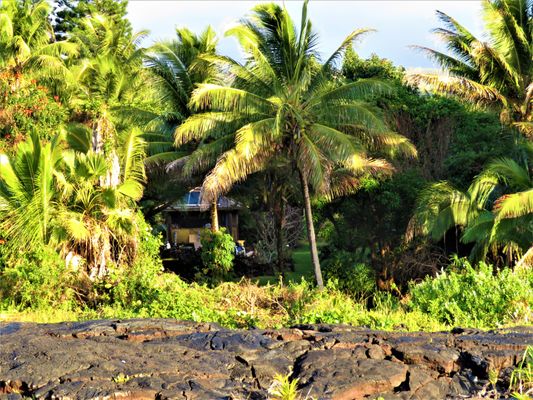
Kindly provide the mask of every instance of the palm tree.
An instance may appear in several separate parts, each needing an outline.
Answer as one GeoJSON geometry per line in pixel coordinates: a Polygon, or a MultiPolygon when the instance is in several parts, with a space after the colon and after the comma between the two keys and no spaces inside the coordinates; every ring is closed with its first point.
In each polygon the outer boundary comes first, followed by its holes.
{"type": "Polygon", "coordinates": [[[61,161],[62,152],[57,139],[45,145],[41,144],[36,132],[33,132],[26,142],[20,143],[15,154],[10,156],[4,154],[0,154],[0,210],[2,230],[8,240],[8,245],[15,251],[26,246],[32,247],[44,243],[49,243],[51,236],[51,227],[56,213],[54,173],[61,161]]]}
{"type": "Polygon", "coordinates": [[[154,78],[160,96],[159,100],[166,106],[166,113],[160,116],[155,122],[170,124],[173,132],[177,125],[191,115],[191,111],[188,106],[192,92],[198,84],[213,78],[216,72],[212,65],[200,57],[204,55],[215,55],[218,40],[214,31],[209,25],[199,36],[195,34],[186,28],[176,28],[176,39],[159,42],[149,49],[146,59],[149,68],[154,78]]]}
{"type": "Polygon", "coordinates": [[[437,15],[445,26],[434,31],[445,43],[451,55],[445,54],[429,48],[417,46],[435,60],[448,72],[450,76],[443,76],[428,74],[412,74],[407,80],[413,84],[426,84],[441,93],[456,95],[470,102],[493,106],[499,108],[502,122],[516,127],[527,137],[531,137],[533,132],[533,32],[530,27],[533,16],[533,5],[531,1],[502,0],[493,1],[483,0],[483,12],[485,21],[485,30],[488,34],[488,41],[483,41],[478,39],[456,20],[442,12],[437,11],[437,15]]]}
{"type": "Polygon", "coordinates": [[[121,25],[117,25],[112,20],[100,15],[93,15],[82,20],[83,29],[78,30],[71,39],[79,45],[81,53],[88,55],[83,60],[75,60],[71,68],[74,79],[72,83],[73,92],[71,102],[77,110],[77,120],[91,126],[93,130],[93,150],[101,151],[105,141],[114,141],[113,135],[114,131],[113,116],[114,108],[134,104],[137,99],[142,98],[145,75],[142,69],[144,49],[138,46],[147,33],[143,31],[132,35],[121,25]]]}
{"type": "Polygon", "coordinates": [[[72,60],[70,67],[72,80],[69,84],[70,91],[65,95],[73,109],[71,120],[74,124],[79,124],[78,129],[88,126],[92,130],[91,145],[92,151],[103,154],[113,167],[107,171],[107,176],[100,180],[101,185],[114,187],[120,184],[120,163],[116,149],[119,145],[119,136],[133,124],[123,123],[120,117],[123,109],[142,103],[145,94],[150,88],[145,85],[146,75],[142,65],[144,50],[139,45],[146,32],[132,33],[124,25],[100,15],[93,15],[82,19],[80,29],[76,30],[71,39],[79,46],[80,52],[87,57],[80,60],[72,60]]]}
{"type": "Polygon", "coordinates": [[[59,134],[49,143],[43,144],[35,133],[19,145],[14,155],[0,155],[0,203],[1,229],[6,236],[10,254],[16,256],[21,249],[29,246],[50,245],[58,249],[65,255],[72,252],[81,256],[86,261],[89,275],[92,279],[104,276],[110,264],[117,263],[123,254],[132,256],[136,247],[134,231],[135,225],[135,203],[142,195],[144,177],[143,144],[140,131],[135,130],[121,135],[119,151],[120,156],[121,184],[115,187],[104,187],[98,183],[112,166],[103,156],[91,150],[89,130],[84,134],[69,134],[67,138],[70,148],[65,145],[64,135],[59,134]]]}
{"type": "Polygon", "coordinates": [[[369,96],[389,89],[386,84],[373,80],[365,80],[344,84],[332,76],[336,62],[355,39],[369,30],[363,29],[355,31],[347,37],[330,58],[320,65],[316,47],[317,38],[307,17],[307,1],[302,10],[302,22],[299,32],[285,9],[273,4],[265,4],[254,7],[252,15],[226,33],[238,39],[246,57],[245,66],[229,58],[212,57],[211,61],[234,78],[231,85],[201,84],[192,95],[191,106],[198,111],[176,130],[176,142],[184,143],[210,135],[215,142],[232,136],[234,145],[219,157],[215,166],[204,181],[203,190],[205,196],[213,198],[226,191],[235,183],[275,162],[282,163],[299,177],[307,224],[307,230],[317,285],[323,287],[322,278],[316,243],[311,204],[311,189],[318,195],[332,197],[356,190],[361,174],[389,172],[392,168],[385,160],[370,158],[366,149],[391,146],[397,146],[412,155],[415,151],[405,137],[389,132],[377,110],[363,100],[369,96]]]}
{"type": "MultiPolygon", "coordinates": [[[[223,147],[218,147],[221,142],[211,141],[210,134],[198,139],[197,143],[188,146],[181,143],[175,143],[174,133],[178,126],[194,112],[189,106],[191,95],[197,85],[213,80],[219,74],[215,66],[202,57],[216,55],[217,40],[214,30],[209,25],[199,36],[185,28],[176,29],[176,39],[160,42],[151,48],[147,61],[150,70],[154,77],[159,102],[165,106],[165,112],[161,115],[155,115],[147,125],[148,157],[146,161],[150,171],[155,175],[162,167],[166,170],[179,170],[181,179],[186,181],[205,172],[209,166],[213,165],[219,155],[228,148],[231,141],[226,140],[223,147]]],[[[211,208],[211,226],[214,231],[218,231],[218,223],[217,202],[213,200],[211,208]]],[[[179,195],[183,193],[170,193],[170,201],[174,199],[174,195],[179,195]]],[[[164,178],[168,180],[168,174],[164,174],[164,178]]]]}
{"type": "Polygon", "coordinates": [[[38,2],[25,0],[23,1],[12,1],[4,2],[0,7],[0,69],[6,69],[16,75],[31,72],[35,77],[55,78],[67,75],[68,71],[63,59],[64,56],[76,56],[77,48],[75,44],[65,41],[52,42],[53,30],[48,18],[51,8],[48,2],[43,0],[38,2]]]}
{"type": "MultiPolygon", "coordinates": [[[[455,95],[467,101],[498,108],[502,123],[516,127],[529,142],[533,136],[533,33],[530,28],[533,18],[533,4],[529,1],[502,0],[494,1],[484,0],[483,5],[488,41],[484,42],[478,39],[457,21],[444,13],[437,12],[445,27],[434,30],[446,43],[452,55],[445,54],[425,47],[419,47],[440,63],[450,76],[415,74],[408,77],[410,83],[418,85],[425,84],[441,93],[455,95]]],[[[493,209],[478,215],[469,207],[464,208],[463,218],[469,215],[468,221],[457,217],[462,213],[455,212],[456,223],[461,226],[468,222],[469,228],[464,232],[463,241],[475,240],[481,249],[480,253],[483,257],[490,243],[493,247],[500,245],[505,246],[505,237],[511,244],[506,248],[514,247],[526,251],[521,245],[521,230],[516,224],[521,224],[531,211],[532,196],[530,176],[532,168],[526,163],[523,167],[510,159],[494,160],[480,177],[497,176],[505,184],[520,191],[500,198],[493,209]],[[521,175],[520,186],[513,180],[521,175]]],[[[479,177],[472,185],[464,199],[470,199],[469,193],[485,181],[479,177]]],[[[456,207],[463,202],[451,199],[458,196],[455,192],[445,200],[456,207]]],[[[487,195],[496,196],[496,186],[489,184],[487,195]]],[[[482,198],[477,207],[487,208],[487,198],[482,198]]],[[[428,191],[430,198],[433,188],[428,191]]],[[[445,233],[440,230],[438,236],[445,233]]],[[[445,224],[442,229],[451,225],[445,224]]]]}
{"type": "Polygon", "coordinates": [[[142,197],[145,180],[144,168],[145,146],[140,129],[133,129],[129,131],[123,131],[118,135],[117,148],[118,157],[111,162],[102,153],[93,152],[90,140],[92,132],[86,131],[85,135],[68,135],[67,139],[74,154],[65,156],[63,170],[57,174],[60,193],[61,215],[58,237],[55,242],[65,255],[71,251],[78,254],[87,262],[90,278],[102,277],[107,274],[109,266],[121,263],[123,257],[131,262],[137,248],[136,235],[137,218],[135,214],[136,202],[142,197]],[[102,184],[102,179],[108,178],[111,169],[120,171],[116,185],[102,184]],[[112,165],[116,161],[119,165],[112,165]]]}
{"type": "Polygon", "coordinates": [[[465,243],[474,243],[470,257],[476,260],[484,260],[490,251],[495,258],[501,248],[506,256],[508,264],[520,259],[530,248],[533,231],[533,179],[526,165],[520,165],[516,161],[504,158],[491,161],[484,170],[474,181],[465,193],[444,182],[435,183],[424,190],[420,195],[415,213],[410,225],[409,240],[415,235],[426,235],[437,241],[442,240],[451,228],[459,227],[462,232],[461,241],[465,243]]]}

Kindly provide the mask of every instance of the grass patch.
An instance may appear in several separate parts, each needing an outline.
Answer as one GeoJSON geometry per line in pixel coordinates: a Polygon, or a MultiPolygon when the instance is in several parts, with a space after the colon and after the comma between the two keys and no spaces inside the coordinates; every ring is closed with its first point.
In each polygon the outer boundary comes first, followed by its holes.
{"type": "Polygon", "coordinates": [[[314,274],[309,245],[306,244],[299,247],[293,251],[292,255],[292,259],[294,264],[295,270],[287,273],[286,276],[287,281],[299,282],[303,279],[310,280],[314,278],[314,274]]]}
{"type": "MultiPolygon", "coordinates": [[[[312,281],[314,278],[314,274],[309,245],[307,244],[302,244],[295,249],[294,249],[291,255],[294,267],[294,271],[289,271],[284,274],[284,282],[289,283],[298,283],[302,281],[302,278],[308,281],[312,281]]],[[[270,285],[277,285],[279,282],[279,276],[265,275],[253,279],[254,282],[261,286],[270,285]]]]}

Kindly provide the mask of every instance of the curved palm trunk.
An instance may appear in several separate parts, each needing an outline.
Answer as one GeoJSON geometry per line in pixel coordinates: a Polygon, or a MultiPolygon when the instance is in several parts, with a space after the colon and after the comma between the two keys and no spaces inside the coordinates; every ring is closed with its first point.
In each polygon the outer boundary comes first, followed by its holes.
{"type": "Polygon", "coordinates": [[[211,230],[214,232],[218,232],[219,230],[218,210],[217,200],[215,199],[216,200],[212,202],[211,209],[211,230]]]}
{"type": "Polygon", "coordinates": [[[310,197],[308,184],[307,179],[303,172],[299,170],[300,179],[303,193],[305,214],[307,226],[307,230],[312,262],[314,268],[315,276],[318,288],[321,289],[324,287],[323,282],[320,264],[318,254],[316,242],[316,238],[312,216],[311,202],[310,197]]]}

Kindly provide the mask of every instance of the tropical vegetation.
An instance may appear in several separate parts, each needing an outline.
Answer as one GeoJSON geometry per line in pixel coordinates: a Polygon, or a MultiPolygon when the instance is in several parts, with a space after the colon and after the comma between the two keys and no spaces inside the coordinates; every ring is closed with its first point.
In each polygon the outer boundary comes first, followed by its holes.
{"type": "MultiPolygon", "coordinates": [[[[197,32],[180,27],[173,38],[146,47],[148,32],[135,32],[127,17],[127,0],[56,1],[25,0],[0,3],[0,320],[58,321],[97,318],[161,317],[216,322],[227,327],[278,327],[302,323],[346,323],[378,329],[441,330],[457,325],[484,328],[531,324],[533,296],[533,150],[531,2],[508,0],[486,0],[483,7],[488,39],[481,42],[452,17],[438,12],[444,27],[435,30],[448,46],[448,53],[422,48],[442,65],[442,74],[412,74],[375,54],[364,60],[355,51],[354,42],[372,31],[355,27],[329,58],[322,58],[305,1],[298,25],[284,6],[267,3],[257,5],[225,34],[236,39],[244,59],[232,59],[221,52],[213,27],[197,32]],[[193,188],[202,195],[212,228],[202,230],[199,250],[173,246],[166,209],[180,203],[193,188]],[[224,229],[219,204],[228,199],[238,205],[242,243],[224,229]]],[[[274,397],[290,391],[292,383],[280,376],[274,397]]]]}
{"type": "Polygon", "coordinates": [[[426,83],[437,92],[455,95],[467,101],[495,108],[499,112],[501,123],[515,128],[525,137],[516,139],[523,145],[523,151],[490,162],[465,193],[460,193],[444,183],[438,183],[423,193],[419,203],[429,205],[419,210],[417,217],[424,231],[439,239],[454,225],[465,228],[462,241],[475,243],[472,253],[475,258],[485,259],[489,248],[496,258],[499,250],[507,255],[505,261],[509,264],[524,257],[519,263],[531,263],[533,228],[533,187],[530,175],[531,167],[532,100],[533,86],[532,76],[533,68],[531,49],[533,42],[530,26],[533,17],[529,2],[499,1],[484,1],[483,10],[488,41],[481,41],[453,18],[441,12],[437,13],[445,27],[434,30],[443,39],[452,55],[444,54],[428,48],[421,48],[438,61],[449,75],[441,76],[418,74],[408,77],[411,83],[426,83]]]}

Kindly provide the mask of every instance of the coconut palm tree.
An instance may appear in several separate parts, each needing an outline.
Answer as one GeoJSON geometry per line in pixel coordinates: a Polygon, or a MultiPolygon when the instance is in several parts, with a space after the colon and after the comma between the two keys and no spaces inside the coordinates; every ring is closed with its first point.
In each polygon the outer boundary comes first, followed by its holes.
{"type": "MultiPolygon", "coordinates": [[[[437,12],[445,27],[434,30],[445,42],[451,55],[420,46],[448,72],[449,76],[422,74],[413,74],[407,78],[410,83],[418,85],[428,85],[438,92],[457,96],[467,101],[499,109],[501,122],[517,128],[529,143],[533,135],[533,33],[530,28],[533,18],[533,5],[531,1],[500,0],[496,1],[483,0],[483,10],[488,40],[484,42],[478,39],[457,21],[444,13],[437,12]]],[[[454,207],[472,200],[469,192],[476,189],[488,177],[498,176],[500,184],[508,184],[507,195],[499,199],[493,209],[489,207],[483,215],[472,211],[472,207],[467,207],[461,212],[456,211],[446,220],[462,226],[469,225],[462,238],[466,241],[475,241],[480,245],[475,248],[484,257],[488,246],[496,247],[519,248],[523,251],[528,251],[516,243],[521,243],[521,229],[515,224],[523,224],[522,218],[529,218],[533,196],[531,180],[524,177],[531,175],[531,166],[526,163],[522,166],[509,158],[492,162],[471,187],[465,197],[454,191],[444,198],[454,207]],[[521,191],[515,193],[508,193],[512,186],[521,191]],[[513,179],[520,176],[522,185],[518,185],[513,179]],[[504,238],[511,244],[506,247],[504,238]],[[457,201],[461,196],[466,202],[457,201]],[[468,214],[468,221],[464,219],[468,214]]],[[[442,229],[450,228],[450,223],[442,225],[435,237],[443,236],[442,229]]],[[[487,199],[483,197],[476,207],[487,208],[487,199]]],[[[495,185],[490,186],[487,193],[497,197],[495,185]]],[[[435,186],[425,193],[431,197],[434,188],[438,193],[439,187],[435,186]]]]}
{"type": "Polygon", "coordinates": [[[134,104],[136,100],[142,96],[145,76],[142,69],[142,64],[144,49],[138,46],[147,33],[143,31],[131,35],[122,25],[115,24],[113,20],[101,15],[93,15],[82,20],[83,29],[78,30],[72,39],[80,47],[80,51],[88,56],[81,60],[75,60],[71,68],[74,79],[72,83],[71,104],[77,109],[76,120],[92,127],[93,131],[93,150],[100,151],[106,141],[113,141],[114,126],[113,121],[113,112],[115,107],[134,104]]]}
{"type": "MultiPolygon", "coordinates": [[[[224,147],[219,147],[220,142],[213,143],[208,135],[198,139],[196,143],[183,146],[182,143],[175,143],[174,133],[178,126],[194,112],[189,106],[191,95],[197,85],[216,79],[219,72],[214,65],[202,57],[216,55],[217,40],[214,30],[209,25],[199,36],[185,28],[176,29],[176,38],[158,43],[151,48],[146,62],[154,78],[154,85],[157,91],[159,103],[164,106],[165,112],[159,116],[155,114],[146,127],[147,132],[145,136],[148,142],[148,157],[146,161],[152,176],[156,176],[161,169],[165,170],[163,177],[168,181],[168,170],[179,171],[179,179],[188,181],[195,176],[201,176],[223,151],[229,148],[230,140],[226,140],[224,147]]],[[[218,230],[217,202],[213,201],[211,207],[211,226],[214,231],[218,230]]],[[[172,201],[183,193],[175,193],[170,191],[168,201],[172,201]]]]}
{"type": "Polygon", "coordinates": [[[451,54],[445,54],[426,47],[416,46],[438,62],[450,74],[448,76],[429,74],[412,74],[406,79],[413,84],[427,84],[438,92],[455,95],[470,102],[493,106],[499,109],[502,122],[517,127],[527,138],[533,135],[533,35],[531,28],[533,16],[533,5],[531,1],[515,0],[483,0],[483,14],[485,22],[485,30],[488,34],[487,42],[478,39],[456,20],[443,12],[437,11],[437,15],[444,26],[434,31],[445,43],[451,54]]]}
{"type": "Polygon", "coordinates": [[[50,78],[63,77],[69,73],[63,59],[64,56],[75,56],[77,52],[77,45],[66,41],[52,41],[53,35],[53,29],[48,19],[51,9],[49,3],[45,0],[37,2],[26,0],[3,2],[0,8],[0,69],[6,69],[16,75],[24,73],[32,73],[35,77],[50,78]]]}
{"type": "Polygon", "coordinates": [[[119,157],[116,150],[119,145],[119,136],[132,125],[123,123],[120,118],[122,109],[142,102],[147,88],[145,84],[146,74],[142,65],[144,50],[139,44],[146,32],[133,34],[122,24],[117,24],[113,20],[100,15],[93,15],[82,19],[80,28],[75,31],[71,39],[79,46],[80,52],[87,57],[80,60],[73,60],[69,67],[72,78],[65,96],[73,110],[70,122],[80,125],[76,128],[83,130],[84,125],[92,130],[91,141],[92,151],[103,154],[113,167],[107,171],[107,176],[102,178],[100,184],[114,187],[120,184],[121,175],[119,157]]]}
{"type": "Polygon", "coordinates": [[[170,124],[173,133],[177,125],[191,115],[191,111],[188,106],[191,94],[197,85],[213,78],[216,72],[212,65],[200,57],[204,55],[215,55],[218,40],[214,31],[209,25],[199,36],[195,34],[186,28],[176,28],[176,39],[161,41],[150,48],[146,57],[147,64],[152,74],[159,93],[159,99],[165,106],[167,112],[159,117],[155,122],[170,124]]]}
{"type": "Polygon", "coordinates": [[[411,154],[415,151],[407,139],[389,131],[376,109],[363,100],[372,94],[389,90],[386,84],[373,80],[361,80],[347,85],[332,76],[336,62],[355,39],[369,30],[363,29],[355,31],[348,36],[330,58],[321,64],[316,48],[317,38],[307,17],[307,1],[302,8],[302,22],[298,31],[286,9],[274,4],[263,4],[254,8],[252,14],[225,34],[237,37],[246,58],[244,65],[226,57],[211,57],[210,60],[233,77],[232,85],[202,84],[193,93],[190,106],[199,113],[191,116],[176,131],[176,143],[184,143],[210,136],[212,141],[232,139],[235,144],[218,158],[216,164],[204,181],[203,188],[204,195],[213,198],[227,191],[237,182],[273,163],[282,163],[299,177],[307,224],[307,230],[317,285],[323,287],[322,278],[316,243],[311,204],[311,193],[331,197],[352,191],[357,187],[361,174],[369,173],[388,172],[392,169],[387,161],[370,157],[366,150],[373,148],[395,146],[411,154]]]}

